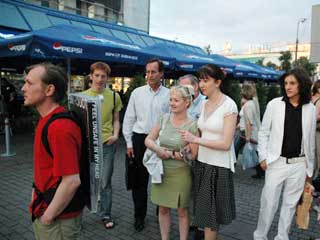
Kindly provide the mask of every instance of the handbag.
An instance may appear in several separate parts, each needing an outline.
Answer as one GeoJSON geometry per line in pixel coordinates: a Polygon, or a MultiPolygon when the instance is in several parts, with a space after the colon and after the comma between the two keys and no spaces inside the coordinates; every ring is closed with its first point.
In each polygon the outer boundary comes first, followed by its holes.
{"type": "Polygon", "coordinates": [[[312,193],[314,189],[312,185],[308,182],[306,182],[302,195],[298,204],[296,208],[296,223],[299,229],[308,229],[309,225],[310,217],[310,209],[312,204],[313,198],[312,193]]]}
{"type": "Polygon", "coordinates": [[[246,143],[243,149],[241,163],[242,167],[244,170],[250,168],[252,168],[258,165],[259,163],[259,161],[257,153],[255,149],[252,145],[251,143],[246,143]]]}
{"type": "Polygon", "coordinates": [[[136,177],[135,177],[137,173],[137,167],[134,163],[134,159],[133,158],[128,156],[128,154],[126,154],[125,165],[125,180],[126,188],[127,190],[131,190],[134,189],[136,180],[135,182],[136,177]]]}

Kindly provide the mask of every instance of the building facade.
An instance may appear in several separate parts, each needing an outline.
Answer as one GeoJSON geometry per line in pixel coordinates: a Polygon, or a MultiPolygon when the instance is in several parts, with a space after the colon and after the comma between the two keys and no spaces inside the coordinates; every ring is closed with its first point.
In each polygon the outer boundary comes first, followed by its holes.
{"type": "Polygon", "coordinates": [[[63,11],[74,14],[82,15],[82,16],[95,19],[126,26],[138,29],[143,31],[149,33],[150,11],[150,0],[134,0],[136,1],[128,0],[25,0],[25,2],[51,8],[58,10],[63,11]]]}
{"type": "Polygon", "coordinates": [[[311,32],[311,51],[310,58],[311,62],[318,63],[320,63],[320,27],[319,29],[320,23],[320,4],[316,5],[315,4],[312,8],[312,13],[311,32]]]}

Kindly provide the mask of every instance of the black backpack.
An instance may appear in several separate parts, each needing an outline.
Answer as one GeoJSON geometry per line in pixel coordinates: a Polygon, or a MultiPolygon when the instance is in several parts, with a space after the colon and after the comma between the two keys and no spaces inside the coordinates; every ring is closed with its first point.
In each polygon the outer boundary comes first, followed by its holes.
{"type": "MultiPolygon", "coordinates": [[[[58,119],[69,119],[76,123],[81,129],[82,141],[81,156],[79,162],[79,173],[81,181],[81,185],[77,190],[74,196],[67,207],[63,210],[62,214],[75,212],[83,209],[84,206],[91,207],[90,194],[90,169],[88,143],[87,133],[86,128],[80,117],[75,111],[67,111],[54,114],[51,117],[44,126],[41,135],[41,139],[44,146],[48,154],[53,158],[53,155],[51,151],[47,136],[49,127],[52,122],[58,119]]],[[[44,200],[48,206],[53,198],[58,186],[61,181],[61,177],[59,181],[55,187],[49,189],[42,193],[35,185],[33,185],[37,197],[33,204],[32,211],[44,200]]],[[[34,220],[36,218],[33,213],[32,219],[34,220]]]]}

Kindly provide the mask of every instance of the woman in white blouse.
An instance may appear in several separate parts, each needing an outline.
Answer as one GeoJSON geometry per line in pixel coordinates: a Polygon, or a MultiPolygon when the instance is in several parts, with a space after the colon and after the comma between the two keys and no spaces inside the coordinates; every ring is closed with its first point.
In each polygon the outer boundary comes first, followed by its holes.
{"type": "Polygon", "coordinates": [[[237,115],[237,107],[234,101],[225,94],[226,82],[224,74],[218,66],[212,64],[208,64],[200,68],[198,72],[200,81],[199,85],[203,94],[208,97],[208,100],[204,101],[198,123],[198,127],[201,133],[201,137],[198,137],[186,131],[181,131],[181,135],[186,142],[195,143],[199,145],[198,159],[194,165],[194,225],[204,229],[205,235],[205,239],[217,239],[217,234],[220,224],[230,224],[235,217],[235,205],[233,180],[234,164],[236,160],[233,144],[233,137],[236,125],[237,115]]]}

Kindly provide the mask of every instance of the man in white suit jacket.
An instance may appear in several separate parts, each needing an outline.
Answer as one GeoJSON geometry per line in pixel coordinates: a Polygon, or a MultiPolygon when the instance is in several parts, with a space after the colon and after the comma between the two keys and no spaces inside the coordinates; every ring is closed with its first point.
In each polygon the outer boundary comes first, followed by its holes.
{"type": "Polygon", "coordinates": [[[311,82],[307,73],[302,69],[294,69],[280,77],[280,83],[283,97],[273,99],[268,104],[263,119],[258,138],[258,149],[261,167],[266,170],[265,183],[261,196],[260,210],[257,228],[254,233],[254,240],[268,240],[267,235],[278,207],[280,195],[283,187],[283,198],[278,226],[278,233],[274,240],[289,240],[289,235],[290,227],[295,211],[296,206],[303,191],[306,179],[311,179],[314,167],[315,151],[316,115],[315,108],[310,102],[310,96],[311,82]]]}

